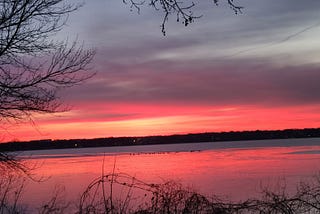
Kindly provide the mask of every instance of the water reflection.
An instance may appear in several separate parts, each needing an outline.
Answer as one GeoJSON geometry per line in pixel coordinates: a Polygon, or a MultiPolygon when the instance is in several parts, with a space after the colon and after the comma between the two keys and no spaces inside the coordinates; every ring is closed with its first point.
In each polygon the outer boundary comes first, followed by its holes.
{"type": "Polygon", "coordinates": [[[34,159],[27,160],[30,163],[41,163],[42,167],[36,169],[34,173],[46,177],[51,177],[46,182],[38,184],[38,183],[29,182],[23,201],[28,204],[39,204],[39,201],[45,201],[50,195],[55,185],[64,185],[66,188],[67,199],[69,200],[78,198],[80,194],[93,179],[101,175],[103,162],[104,164],[104,172],[108,173],[112,171],[115,163],[115,172],[124,172],[150,183],[171,179],[180,181],[208,195],[212,194],[223,195],[233,200],[237,200],[258,195],[261,189],[261,185],[266,186],[274,184],[284,179],[287,184],[288,188],[293,188],[298,181],[305,179],[315,174],[319,171],[320,155],[318,151],[320,150],[320,145],[314,145],[310,146],[273,147],[247,148],[237,148],[221,149],[178,151],[152,151],[148,150],[141,153],[132,152],[112,153],[112,155],[103,153],[96,147],[97,153],[84,149],[82,154],[67,154],[66,151],[52,151],[52,154],[42,154],[34,155],[34,159]]]}

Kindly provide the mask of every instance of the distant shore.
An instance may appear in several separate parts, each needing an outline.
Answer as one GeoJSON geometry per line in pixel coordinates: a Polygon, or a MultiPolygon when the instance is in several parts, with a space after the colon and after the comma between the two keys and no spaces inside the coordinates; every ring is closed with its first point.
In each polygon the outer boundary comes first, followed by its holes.
{"type": "Polygon", "coordinates": [[[223,132],[214,132],[190,134],[185,134],[162,136],[127,137],[113,137],[89,139],[73,139],[55,140],[47,139],[22,142],[9,142],[0,144],[0,151],[5,152],[31,150],[56,149],[77,148],[100,147],[123,146],[144,145],[167,144],[192,143],[203,142],[239,141],[248,140],[284,139],[299,138],[315,138],[320,137],[320,128],[307,128],[303,129],[296,129],[274,130],[239,131],[223,132]]]}

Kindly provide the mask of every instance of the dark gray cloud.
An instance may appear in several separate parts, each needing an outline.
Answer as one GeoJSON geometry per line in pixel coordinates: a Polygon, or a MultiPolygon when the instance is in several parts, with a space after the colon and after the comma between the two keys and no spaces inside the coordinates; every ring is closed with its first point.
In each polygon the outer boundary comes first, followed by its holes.
{"type": "Polygon", "coordinates": [[[70,92],[70,98],[76,100],[84,102],[87,101],[97,102],[101,101],[110,102],[125,102],[146,104],[147,103],[162,104],[160,103],[175,104],[199,104],[222,105],[252,104],[261,105],[274,106],[310,104],[320,104],[320,96],[319,94],[320,86],[317,81],[320,79],[320,66],[314,65],[309,65],[278,67],[259,62],[255,63],[244,61],[224,63],[217,65],[203,64],[199,67],[199,62],[195,65],[190,62],[183,62],[183,64],[176,64],[161,62],[160,65],[151,65],[132,68],[122,72],[109,72],[98,74],[97,81],[87,84],[85,88],[80,87],[70,92]]]}

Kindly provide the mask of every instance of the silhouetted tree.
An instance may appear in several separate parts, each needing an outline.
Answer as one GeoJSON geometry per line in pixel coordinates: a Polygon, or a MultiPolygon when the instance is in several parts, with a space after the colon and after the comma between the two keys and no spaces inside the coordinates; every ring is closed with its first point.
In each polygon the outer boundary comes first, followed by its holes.
{"type": "Polygon", "coordinates": [[[47,112],[51,113],[57,111],[59,106],[59,102],[57,102],[57,91],[61,88],[68,87],[81,82],[92,75],[82,73],[90,62],[94,54],[93,50],[84,50],[82,46],[77,46],[76,41],[69,46],[68,42],[53,41],[51,36],[60,31],[65,23],[68,14],[78,9],[80,5],[75,5],[65,4],[63,0],[22,0],[18,1],[6,0],[0,0],[0,112],[1,120],[10,119],[20,120],[30,116],[32,112],[47,112]]]}
{"type": "MultiPolygon", "coordinates": [[[[78,9],[81,5],[69,4],[62,0],[0,0],[0,123],[15,122],[30,118],[33,113],[53,113],[61,110],[57,93],[60,89],[72,86],[81,82],[92,76],[92,73],[87,72],[88,65],[92,60],[94,54],[94,50],[85,50],[82,44],[78,45],[77,42],[59,41],[53,40],[53,36],[60,31],[65,24],[69,14],[78,9]]],[[[7,156],[0,155],[0,160],[6,160],[7,156]]]]}
{"type": "MultiPolygon", "coordinates": [[[[136,9],[139,13],[141,7],[146,4],[150,6],[156,10],[161,10],[164,14],[163,19],[161,25],[161,30],[164,36],[166,33],[165,28],[165,24],[167,23],[169,16],[173,15],[176,16],[176,21],[181,23],[187,26],[191,23],[196,19],[201,17],[201,15],[194,15],[192,10],[195,5],[194,1],[186,0],[146,0],[148,1],[142,0],[123,0],[124,4],[129,4],[131,9],[136,9]]],[[[236,14],[241,12],[242,7],[234,3],[234,0],[225,0],[230,7],[236,14]]],[[[224,0],[212,0],[214,4],[218,5],[219,2],[224,0]]]]}

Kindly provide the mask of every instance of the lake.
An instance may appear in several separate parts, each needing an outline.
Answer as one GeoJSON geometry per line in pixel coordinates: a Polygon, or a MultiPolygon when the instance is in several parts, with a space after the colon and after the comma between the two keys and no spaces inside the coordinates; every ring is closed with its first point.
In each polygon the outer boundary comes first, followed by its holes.
{"type": "Polygon", "coordinates": [[[293,139],[225,142],[191,143],[183,144],[113,147],[108,147],[50,150],[26,151],[19,153],[19,157],[25,160],[28,164],[38,166],[33,172],[36,178],[45,178],[46,181],[40,183],[28,181],[21,202],[32,207],[49,200],[55,187],[58,185],[66,188],[64,193],[66,200],[75,201],[94,178],[113,171],[127,173],[146,182],[157,183],[172,179],[180,182],[202,193],[209,195],[215,194],[234,201],[243,200],[249,197],[259,196],[262,187],[277,188],[285,183],[289,191],[293,191],[296,184],[302,180],[307,180],[320,172],[320,138],[310,138],[306,139],[293,139]]]}

